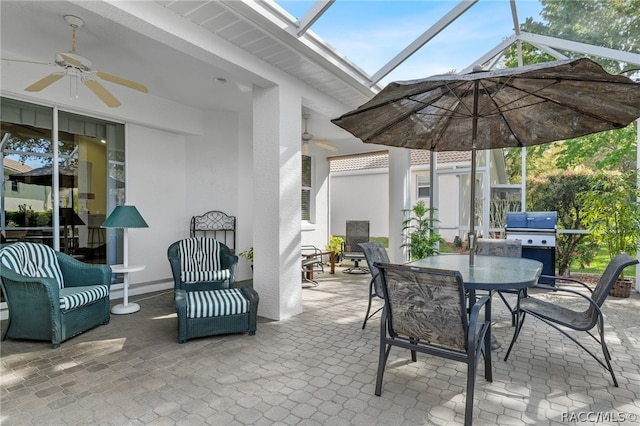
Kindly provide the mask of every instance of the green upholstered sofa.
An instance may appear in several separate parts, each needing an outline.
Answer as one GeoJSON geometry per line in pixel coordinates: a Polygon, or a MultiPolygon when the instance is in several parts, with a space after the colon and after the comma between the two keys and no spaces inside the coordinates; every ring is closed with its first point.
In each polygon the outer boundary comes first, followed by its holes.
{"type": "Polygon", "coordinates": [[[109,324],[109,298],[111,279],[111,268],[106,265],[86,264],[42,244],[20,242],[0,245],[0,273],[2,288],[8,307],[8,320],[2,335],[3,342],[6,338],[51,341],[53,348],[59,347],[60,343],[76,335],[99,325],[109,324]]]}

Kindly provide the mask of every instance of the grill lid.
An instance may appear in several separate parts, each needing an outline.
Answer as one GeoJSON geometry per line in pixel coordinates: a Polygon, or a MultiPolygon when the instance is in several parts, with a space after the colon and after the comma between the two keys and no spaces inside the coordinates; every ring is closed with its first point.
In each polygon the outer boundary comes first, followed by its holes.
{"type": "Polygon", "coordinates": [[[506,223],[506,229],[511,230],[515,229],[522,230],[555,230],[557,225],[557,212],[553,211],[547,212],[507,212],[506,223]]]}

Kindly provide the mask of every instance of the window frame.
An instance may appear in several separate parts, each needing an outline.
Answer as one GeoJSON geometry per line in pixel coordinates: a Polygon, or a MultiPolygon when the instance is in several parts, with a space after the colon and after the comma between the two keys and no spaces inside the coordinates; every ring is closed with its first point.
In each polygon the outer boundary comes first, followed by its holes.
{"type": "Polygon", "coordinates": [[[314,162],[312,156],[302,154],[301,157],[301,222],[306,223],[312,223],[314,216],[314,199],[313,195],[314,179],[314,162]],[[308,161],[308,176],[305,176],[305,161],[308,161]],[[305,210],[305,193],[307,194],[308,200],[307,199],[308,206],[305,210]],[[308,182],[304,182],[306,177],[308,178],[308,182]],[[304,184],[308,183],[308,185],[304,184]]]}
{"type": "Polygon", "coordinates": [[[427,174],[417,174],[416,177],[416,198],[419,199],[427,199],[431,197],[431,187],[430,176],[427,174]],[[421,195],[421,189],[425,190],[425,187],[428,191],[428,195],[421,195]],[[428,183],[427,185],[421,184],[421,178],[426,179],[428,183]]]}

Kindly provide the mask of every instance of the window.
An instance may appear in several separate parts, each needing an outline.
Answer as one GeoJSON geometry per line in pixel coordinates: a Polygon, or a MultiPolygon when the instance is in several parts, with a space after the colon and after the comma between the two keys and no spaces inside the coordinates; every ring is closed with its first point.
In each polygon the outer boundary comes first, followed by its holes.
{"type": "Polygon", "coordinates": [[[430,189],[430,179],[429,175],[417,175],[417,199],[424,198],[429,198],[431,194],[430,189]]]}
{"type": "Polygon", "coordinates": [[[311,221],[311,208],[312,164],[312,160],[310,156],[302,155],[302,171],[301,194],[301,221],[311,221]]]}
{"type": "Polygon", "coordinates": [[[61,111],[56,116],[52,108],[0,97],[0,124],[2,136],[0,152],[5,180],[0,196],[5,207],[0,218],[1,231],[9,241],[38,241],[53,247],[57,244],[61,250],[86,262],[115,264],[122,258],[122,236],[113,230],[99,228],[115,205],[124,204],[124,125],[61,111]],[[58,159],[58,179],[53,178],[53,166],[56,150],[58,159]],[[55,139],[52,131],[55,118],[58,124],[57,147],[51,142],[55,139]],[[54,212],[58,212],[59,229],[54,228],[54,212]]]}

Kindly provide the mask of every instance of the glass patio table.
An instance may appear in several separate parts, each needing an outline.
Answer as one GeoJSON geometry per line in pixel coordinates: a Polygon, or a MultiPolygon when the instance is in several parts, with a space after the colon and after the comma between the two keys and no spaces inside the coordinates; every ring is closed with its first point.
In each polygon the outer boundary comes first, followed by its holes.
{"type": "MultiPolygon", "coordinates": [[[[408,263],[407,265],[412,266],[436,269],[456,270],[460,272],[466,289],[470,291],[470,301],[475,302],[475,290],[482,290],[489,291],[491,296],[493,291],[508,290],[517,290],[527,288],[536,284],[542,272],[543,265],[540,261],[524,258],[517,258],[496,256],[474,255],[474,266],[469,266],[469,254],[440,254],[408,263]]],[[[498,343],[492,338],[492,349],[499,347],[498,343]]],[[[487,305],[487,315],[491,320],[491,308],[487,305]]]]}

